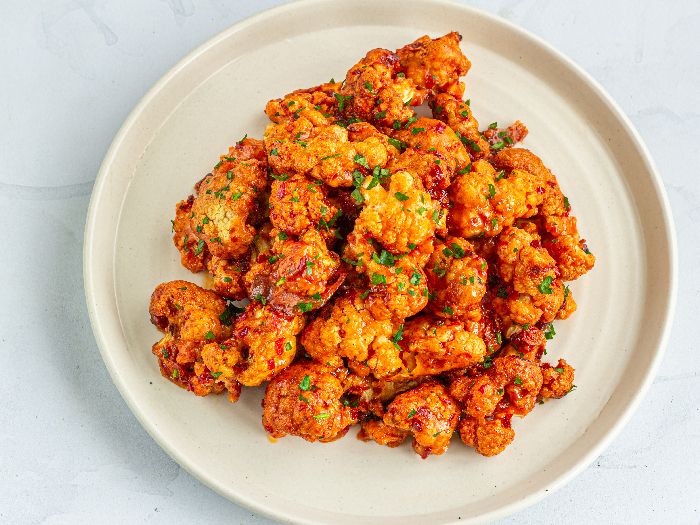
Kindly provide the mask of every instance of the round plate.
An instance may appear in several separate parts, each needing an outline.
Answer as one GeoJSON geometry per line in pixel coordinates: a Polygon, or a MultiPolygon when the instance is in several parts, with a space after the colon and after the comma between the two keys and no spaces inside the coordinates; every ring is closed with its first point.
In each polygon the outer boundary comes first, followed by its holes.
{"type": "Polygon", "coordinates": [[[112,378],[132,411],[161,447],[192,474],[229,499],[276,520],[293,523],[404,524],[484,523],[526,507],[563,485],[597,457],[629,419],[652,380],[669,333],[675,302],[677,271],[675,236],[667,199],[652,160],[633,127],[615,103],[590,76],[540,39],[495,16],[453,2],[408,0],[335,2],[328,0],[303,0],[271,9],[230,27],[189,54],[154,86],[128,117],[106,156],[94,188],[85,233],[84,272],[87,302],[96,339],[112,378]],[[396,450],[356,440],[354,432],[332,444],[309,443],[293,436],[272,443],[260,425],[262,388],[245,389],[238,404],[230,404],[224,396],[196,397],[163,379],[150,347],[161,336],[149,322],[148,308],[151,291],[161,282],[184,278],[204,285],[204,274],[192,275],[181,266],[170,236],[175,204],[191,193],[193,184],[209,171],[231,144],[245,135],[261,138],[267,121],[262,109],[267,101],[296,89],[340,78],[372,47],[395,49],[423,35],[439,36],[455,29],[463,35],[462,48],[473,64],[465,82],[474,113],[484,127],[497,120],[502,127],[520,119],[531,131],[524,143],[555,173],[578,218],[579,229],[597,258],[595,270],[570,285],[579,309],[568,321],[556,323],[557,336],[548,344],[548,360],[566,359],[576,370],[577,389],[565,398],[539,406],[526,418],[513,422],[517,439],[500,455],[486,459],[455,439],[445,455],[421,460],[407,442],[396,450]]]}

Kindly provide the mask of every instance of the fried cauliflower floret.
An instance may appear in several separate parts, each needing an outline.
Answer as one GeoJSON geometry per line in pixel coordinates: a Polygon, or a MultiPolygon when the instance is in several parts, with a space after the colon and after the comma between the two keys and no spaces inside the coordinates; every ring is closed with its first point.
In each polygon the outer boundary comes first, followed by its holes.
{"type": "Polygon", "coordinates": [[[465,149],[453,131],[442,122],[437,120],[421,117],[413,122],[409,121],[407,127],[391,133],[393,138],[408,146],[405,152],[392,162],[389,167],[393,172],[402,169],[407,169],[418,175],[426,189],[433,199],[438,200],[443,208],[449,207],[447,189],[451,183],[456,170],[466,169],[470,159],[465,149]]]}
{"type": "Polygon", "coordinates": [[[362,441],[366,442],[373,441],[380,445],[385,445],[391,448],[397,447],[412,433],[408,430],[403,430],[393,426],[384,424],[383,420],[370,419],[361,423],[361,429],[358,433],[357,438],[362,441]]]}
{"type": "Polygon", "coordinates": [[[429,287],[432,297],[428,307],[429,311],[440,317],[459,317],[466,316],[479,307],[486,291],[487,271],[486,261],[474,253],[473,247],[467,240],[457,237],[449,237],[443,242],[436,243],[432,254],[427,264],[426,271],[429,287]]]}
{"type": "Polygon", "coordinates": [[[482,455],[489,456],[501,453],[512,440],[514,436],[511,426],[511,420],[514,415],[524,418],[534,407],[543,385],[543,375],[540,368],[537,364],[513,355],[507,355],[493,360],[493,366],[481,374],[460,376],[450,384],[450,394],[462,403],[465,414],[460,425],[460,435],[465,444],[476,447],[476,451],[482,455]]]}
{"type": "Polygon", "coordinates": [[[353,172],[358,169],[370,170],[375,166],[384,167],[397,153],[395,148],[376,136],[371,136],[361,142],[350,142],[348,138],[348,130],[338,125],[334,125],[327,122],[314,122],[302,114],[297,119],[278,124],[269,124],[266,130],[264,141],[269,163],[276,173],[281,174],[295,173],[308,175],[333,187],[348,187],[353,185],[353,172]]]}
{"type": "Polygon", "coordinates": [[[563,195],[560,189],[555,176],[551,172],[542,162],[541,159],[528,150],[521,148],[511,148],[499,151],[492,159],[494,166],[497,170],[503,170],[507,173],[514,170],[518,170],[527,172],[536,177],[540,185],[544,189],[543,197],[539,213],[544,216],[554,215],[561,216],[566,212],[566,208],[563,195]]]}
{"type": "Polygon", "coordinates": [[[518,120],[513,125],[506,128],[500,128],[496,127],[497,123],[491,124],[488,129],[481,134],[488,142],[491,154],[493,154],[505,148],[512,148],[516,144],[524,140],[528,133],[528,130],[524,124],[518,120]]]}
{"type": "Polygon", "coordinates": [[[400,430],[413,432],[414,438],[413,447],[415,452],[425,459],[430,455],[441,455],[447,450],[452,434],[459,424],[460,409],[458,404],[450,395],[446,387],[436,382],[432,381],[421,384],[416,388],[397,396],[387,408],[383,418],[384,425],[395,427],[400,430]]]}
{"type": "Polygon", "coordinates": [[[411,79],[423,96],[435,95],[441,92],[449,93],[458,98],[463,96],[465,87],[464,83],[459,82],[459,78],[466,75],[472,65],[460,49],[459,44],[462,38],[460,34],[454,31],[441,37],[433,39],[426,35],[396,51],[406,77],[411,79]]]}
{"type": "Polygon", "coordinates": [[[457,175],[449,191],[451,199],[454,205],[449,214],[448,225],[451,233],[468,238],[479,236],[494,237],[521,217],[530,217],[537,212],[537,207],[542,201],[544,190],[537,178],[525,171],[513,170],[507,178],[504,173],[497,173],[489,163],[483,160],[474,162],[470,172],[457,175]]]}
{"type": "Polygon", "coordinates": [[[422,184],[417,176],[406,170],[399,170],[391,175],[388,191],[380,184],[375,183],[377,177],[366,177],[361,190],[365,205],[355,224],[355,231],[362,235],[369,234],[383,245],[385,249],[393,254],[405,253],[411,250],[413,245],[418,245],[433,236],[436,230],[445,227],[445,214],[437,202],[433,201],[429,194],[425,192],[422,184]]]}
{"type": "Polygon", "coordinates": [[[207,269],[213,279],[213,289],[222,296],[236,300],[242,300],[246,295],[246,290],[244,284],[243,278],[245,274],[250,268],[250,258],[247,254],[237,259],[223,259],[213,256],[207,260],[207,269]]]}
{"type": "Polygon", "coordinates": [[[561,277],[563,281],[575,280],[592,269],[595,262],[595,257],[589,250],[584,239],[580,238],[576,224],[576,217],[569,216],[570,205],[564,216],[550,216],[544,217],[544,227],[546,231],[542,239],[543,245],[555,260],[561,272],[561,277]]]}
{"type": "Polygon", "coordinates": [[[152,322],[165,336],[153,346],[152,353],[158,357],[162,375],[179,386],[193,392],[199,396],[205,396],[212,392],[217,394],[228,388],[230,401],[235,402],[240,394],[240,385],[236,381],[212,376],[212,370],[204,364],[201,355],[202,349],[207,343],[223,341],[231,335],[231,324],[233,313],[228,308],[225,300],[212,291],[203,289],[196,285],[185,281],[172,281],[158,285],[152,295],[149,310],[152,322]]]}
{"type": "Polygon", "coordinates": [[[486,347],[482,338],[466,330],[463,324],[458,321],[438,318],[426,315],[419,315],[404,324],[400,339],[398,343],[402,349],[401,358],[404,365],[401,371],[393,376],[392,381],[436,374],[455,369],[465,368],[482,361],[486,353],[486,347]]]}
{"type": "Polygon", "coordinates": [[[274,308],[284,312],[288,315],[297,315],[321,307],[333,294],[342,283],[346,274],[336,253],[327,249],[323,236],[316,230],[311,228],[303,232],[296,241],[286,236],[282,239],[275,237],[272,251],[260,257],[245,276],[245,283],[250,300],[263,300],[274,308]]]}
{"type": "Polygon", "coordinates": [[[344,435],[350,426],[357,422],[357,410],[346,406],[340,400],[344,392],[343,380],[346,373],[342,368],[334,370],[317,363],[303,360],[288,367],[268,384],[262,404],[264,412],[262,420],[264,429],[274,438],[280,438],[289,435],[299,436],[308,441],[330,442],[344,435]]]}
{"type": "Polygon", "coordinates": [[[198,194],[194,199],[191,209],[190,228],[196,230],[197,244],[189,247],[196,254],[206,247],[211,254],[224,259],[233,259],[245,254],[253,240],[257,230],[249,221],[249,217],[259,214],[260,203],[258,199],[267,186],[267,169],[265,164],[254,159],[245,161],[222,160],[216,169],[196,186],[198,194]]]}
{"type": "Polygon", "coordinates": [[[363,59],[349,70],[340,93],[341,100],[339,109],[348,119],[352,118],[371,123],[380,129],[391,129],[395,122],[404,123],[415,113],[409,106],[420,106],[425,98],[410,79],[401,74],[401,66],[398,55],[385,49],[373,49],[363,59]]]}
{"type": "Polygon", "coordinates": [[[472,417],[467,417],[461,420],[459,429],[461,438],[464,443],[469,446],[474,447],[476,452],[486,457],[496,455],[504,451],[507,446],[513,441],[515,435],[514,431],[510,426],[510,419],[505,420],[500,418],[495,418],[491,420],[482,420],[472,417]]]}
{"type": "Polygon", "coordinates": [[[206,257],[209,256],[209,252],[205,245],[201,245],[203,249],[198,249],[199,240],[196,229],[193,225],[190,219],[193,217],[192,208],[195,199],[194,195],[190,195],[187,199],[180,202],[176,205],[176,215],[172,225],[173,237],[173,241],[181,256],[181,262],[182,266],[194,273],[202,270],[206,268],[206,257]]]}
{"type": "Polygon", "coordinates": [[[496,249],[499,260],[498,267],[499,273],[504,282],[512,287],[513,292],[507,287],[503,288],[505,293],[499,292],[494,300],[494,306],[499,312],[499,303],[504,300],[511,320],[519,324],[533,324],[538,321],[549,322],[553,320],[564,303],[565,297],[564,285],[558,277],[557,265],[538,239],[521,228],[511,227],[502,232],[496,249]],[[501,295],[507,295],[504,299],[501,295]]]}
{"type": "Polygon", "coordinates": [[[517,332],[509,336],[509,344],[504,347],[501,356],[512,355],[516,355],[527,360],[535,362],[540,360],[545,353],[546,337],[544,332],[534,326],[529,326],[525,329],[515,324],[517,332]]]}
{"type": "Polygon", "coordinates": [[[540,364],[543,378],[543,385],[539,394],[544,398],[562,398],[571,391],[574,387],[573,383],[575,370],[562,359],[559,359],[557,366],[553,367],[547,363],[540,364]]]}
{"type": "Polygon", "coordinates": [[[270,220],[274,226],[289,235],[300,235],[306,230],[311,227],[319,229],[328,240],[333,239],[336,230],[335,225],[339,210],[329,201],[327,186],[322,182],[303,175],[297,174],[283,180],[276,180],[272,183],[270,199],[270,220]]]}
{"type": "Polygon", "coordinates": [[[220,374],[222,378],[231,378],[246,386],[255,386],[275,376],[292,362],[296,352],[296,336],[304,326],[306,320],[300,316],[287,317],[271,307],[256,301],[248,304],[243,312],[236,320],[232,336],[218,344],[209,344],[202,350],[202,359],[211,371],[220,374]]]}
{"type": "Polygon", "coordinates": [[[282,99],[274,99],[269,101],[266,106],[265,111],[270,120],[276,123],[280,123],[298,118],[299,113],[304,110],[301,107],[315,110],[324,118],[334,120],[334,115],[337,111],[338,103],[337,95],[341,87],[342,83],[326,83],[312,88],[296,90],[286,96],[282,99]]]}
{"type": "Polygon", "coordinates": [[[420,312],[428,302],[428,293],[425,274],[422,267],[424,263],[424,251],[430,251],[432,243],[429,239],[409,253],[396,257],[386,250],[375,246],[370,239],[353,231],[348,235],[348,243],[344,251],[344,260],[353,262],[355,271],[366,276],[368,296],[365,303],[375,319],[404,319],[420,312]]]}
{"type": "Polygon", "coordinates": [[[489,154],[489,144],[480,133],[478,121],[474,117],[470,108],[467,103],[462,102],[461,97],[456,97],[446,93],[440,93],[430,101],[433,117],[447,124],[455,133],[460,140],[465,146],[470,158],[474,160],[483,158],[489,154]]]}
{"type": "Polygon", "coordinates": [[[347,359],[349,367],[357,374],[363,377],[371,373],[378,378],[387,378],[401,368],[400,349],[394,342],[395,335],[400,329],[400,322],[390,319],[378,320],[373,317],[359,291],[350,288],[346,293],[322,309],[317,317],[302,331],[301,344],[313,359],[330,367],[343,366],[343,358],[347,359]]]}

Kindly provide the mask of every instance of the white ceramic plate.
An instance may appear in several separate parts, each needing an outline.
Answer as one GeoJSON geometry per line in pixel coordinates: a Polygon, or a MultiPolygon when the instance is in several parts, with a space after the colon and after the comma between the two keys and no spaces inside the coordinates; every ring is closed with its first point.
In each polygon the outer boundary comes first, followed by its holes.
{"type": "Polygon", "coordinates": [[[87,302],[96,339],[112,378],[132,411],[162,448],[197,478],[233,501],[280,521],[294,523],[422,524],[484,523],[524,508],[556,490],[596,458],[626,423],[651,383],[667,339],[675,303],[677,266],[675,236],[666,196],[652,160],[629,121],[602,88],[575,64],[539,39],[504,20],[463,5],[442,1],[407,0],[335,2],[330,0],[303,0],[272,9],[236,24],[193,51],[158,82],[132,112],[112,144],[96,181],[85,233],[84,272],[87,302]],[[175,203],[191,193],[194,182],[211,170],[221,153],[245,134],[261,138],[267,119],[263,112],[265,102],[295,89],[342,77],[372,47],[398,48],[425,34],[435,37],[457,29],[463,36],[462,49],[472,62],[466,89],[476,116],[484,126],[495,120],[505,126],[520,118],[531,131],[523,145],[535,152],[556,175],[579,220],[579,228],[598,260],[594,270],[571,286],[579,308],[569,321],[556,323],[557,335],[547,348],[550,361],[563,357],[576,368],[577,390],[566,398],[537,407],[527,418],[513,422],[517,438],[501,455],[485,459],[455,439],[448,453],[422,461],[406,443],[397,450],[357,441],[354,432],[332,444],[312,444],[291,436],[272,444],[260,425],[262,388],[245,389],[239,402],[231,405],[222,395],[198,398],[163,379],[150,348],[160,336],[148,319],[150,293],[160,282],[185,278],[203,284],[204,277],[182,269],[170,232],[175,203]]]}

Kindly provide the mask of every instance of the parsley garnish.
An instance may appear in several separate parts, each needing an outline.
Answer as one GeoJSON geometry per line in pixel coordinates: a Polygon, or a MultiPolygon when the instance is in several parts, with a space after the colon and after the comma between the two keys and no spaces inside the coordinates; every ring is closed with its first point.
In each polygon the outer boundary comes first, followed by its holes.
{"type": "Polygon", "coordinates": [[[551,285],[553,281],[553,277],[549,276],[548,276],[543,279],[543,280],[538,287],[538,290],[543,294],[549,295],[553,293],[553,291],[550,286],[551,285]]]}
{"type": "Polygon", "coordinates": [[[394,193],[395,198],[401,202],[403,202],[409,199],[409,196],[406,195],[400,192],[395,192],[395,195],[394,193]]]}

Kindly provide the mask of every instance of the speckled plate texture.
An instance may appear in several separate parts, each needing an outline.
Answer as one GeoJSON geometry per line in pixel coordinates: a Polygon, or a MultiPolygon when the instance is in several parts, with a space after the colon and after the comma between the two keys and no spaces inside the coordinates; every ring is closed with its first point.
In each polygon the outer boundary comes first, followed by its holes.
{"type": "Polygon", "coordinates": [[[84,270],[86,296],[95,336],[110,374],[133,413],[164,450],[201,481],[234,502],[282,522],[306,524],[410,524],[485,523],[524,508],[556,490],[591,463],[613,439],[635,410],[652,380],[667,341],[675,303],[677,272],[675,235],[667,199],[651,157],[620,108],[589,75],[545,42],[505,20],[466,6],[445,1],[406,0],[372,1],[301,0],[266,11],[236,24],[194,50],[160,80],[131,113],[112,144],[95,183],[85,233],[84,270]],[[514,420],[515,440],[501,455],[486,459],[456,440],[446,454],[422,461],[407,442],[396,450],[356,440],[354,429],[344,438],[329,444],[309,443],[293,436],[271,443],[261,425],[262,387],[244,390],[239,402],[231,405],[224,396],[197,397],[163,379],[150,349],[160,336],[148,319],[150,292],[161,282],[184,278],[204,285],[204,276],[182,269],[170,236],[175,204],[191,193],[193,184],[214,167],[220,155],[245,134],[261,139],[267,119],[263,111],[266,101],[297,89],[340,78],[372,47],[395,49],[425,34],[436,37],[453,30],[463,34],[462,49],[473,64],[465,83],[475,116],[485,126],[492,122],[507,126],[519,118],[531,131],[524,143],[554,172],[577,217],[580,232],[597,258],[595,269],[570,285],[579,307],[569,320],[556,322],[557,335],[548,345],[548,360],[566,359],[576,370],[576,390],[567,397],[538,406],[524,420],[514,420]]]}

